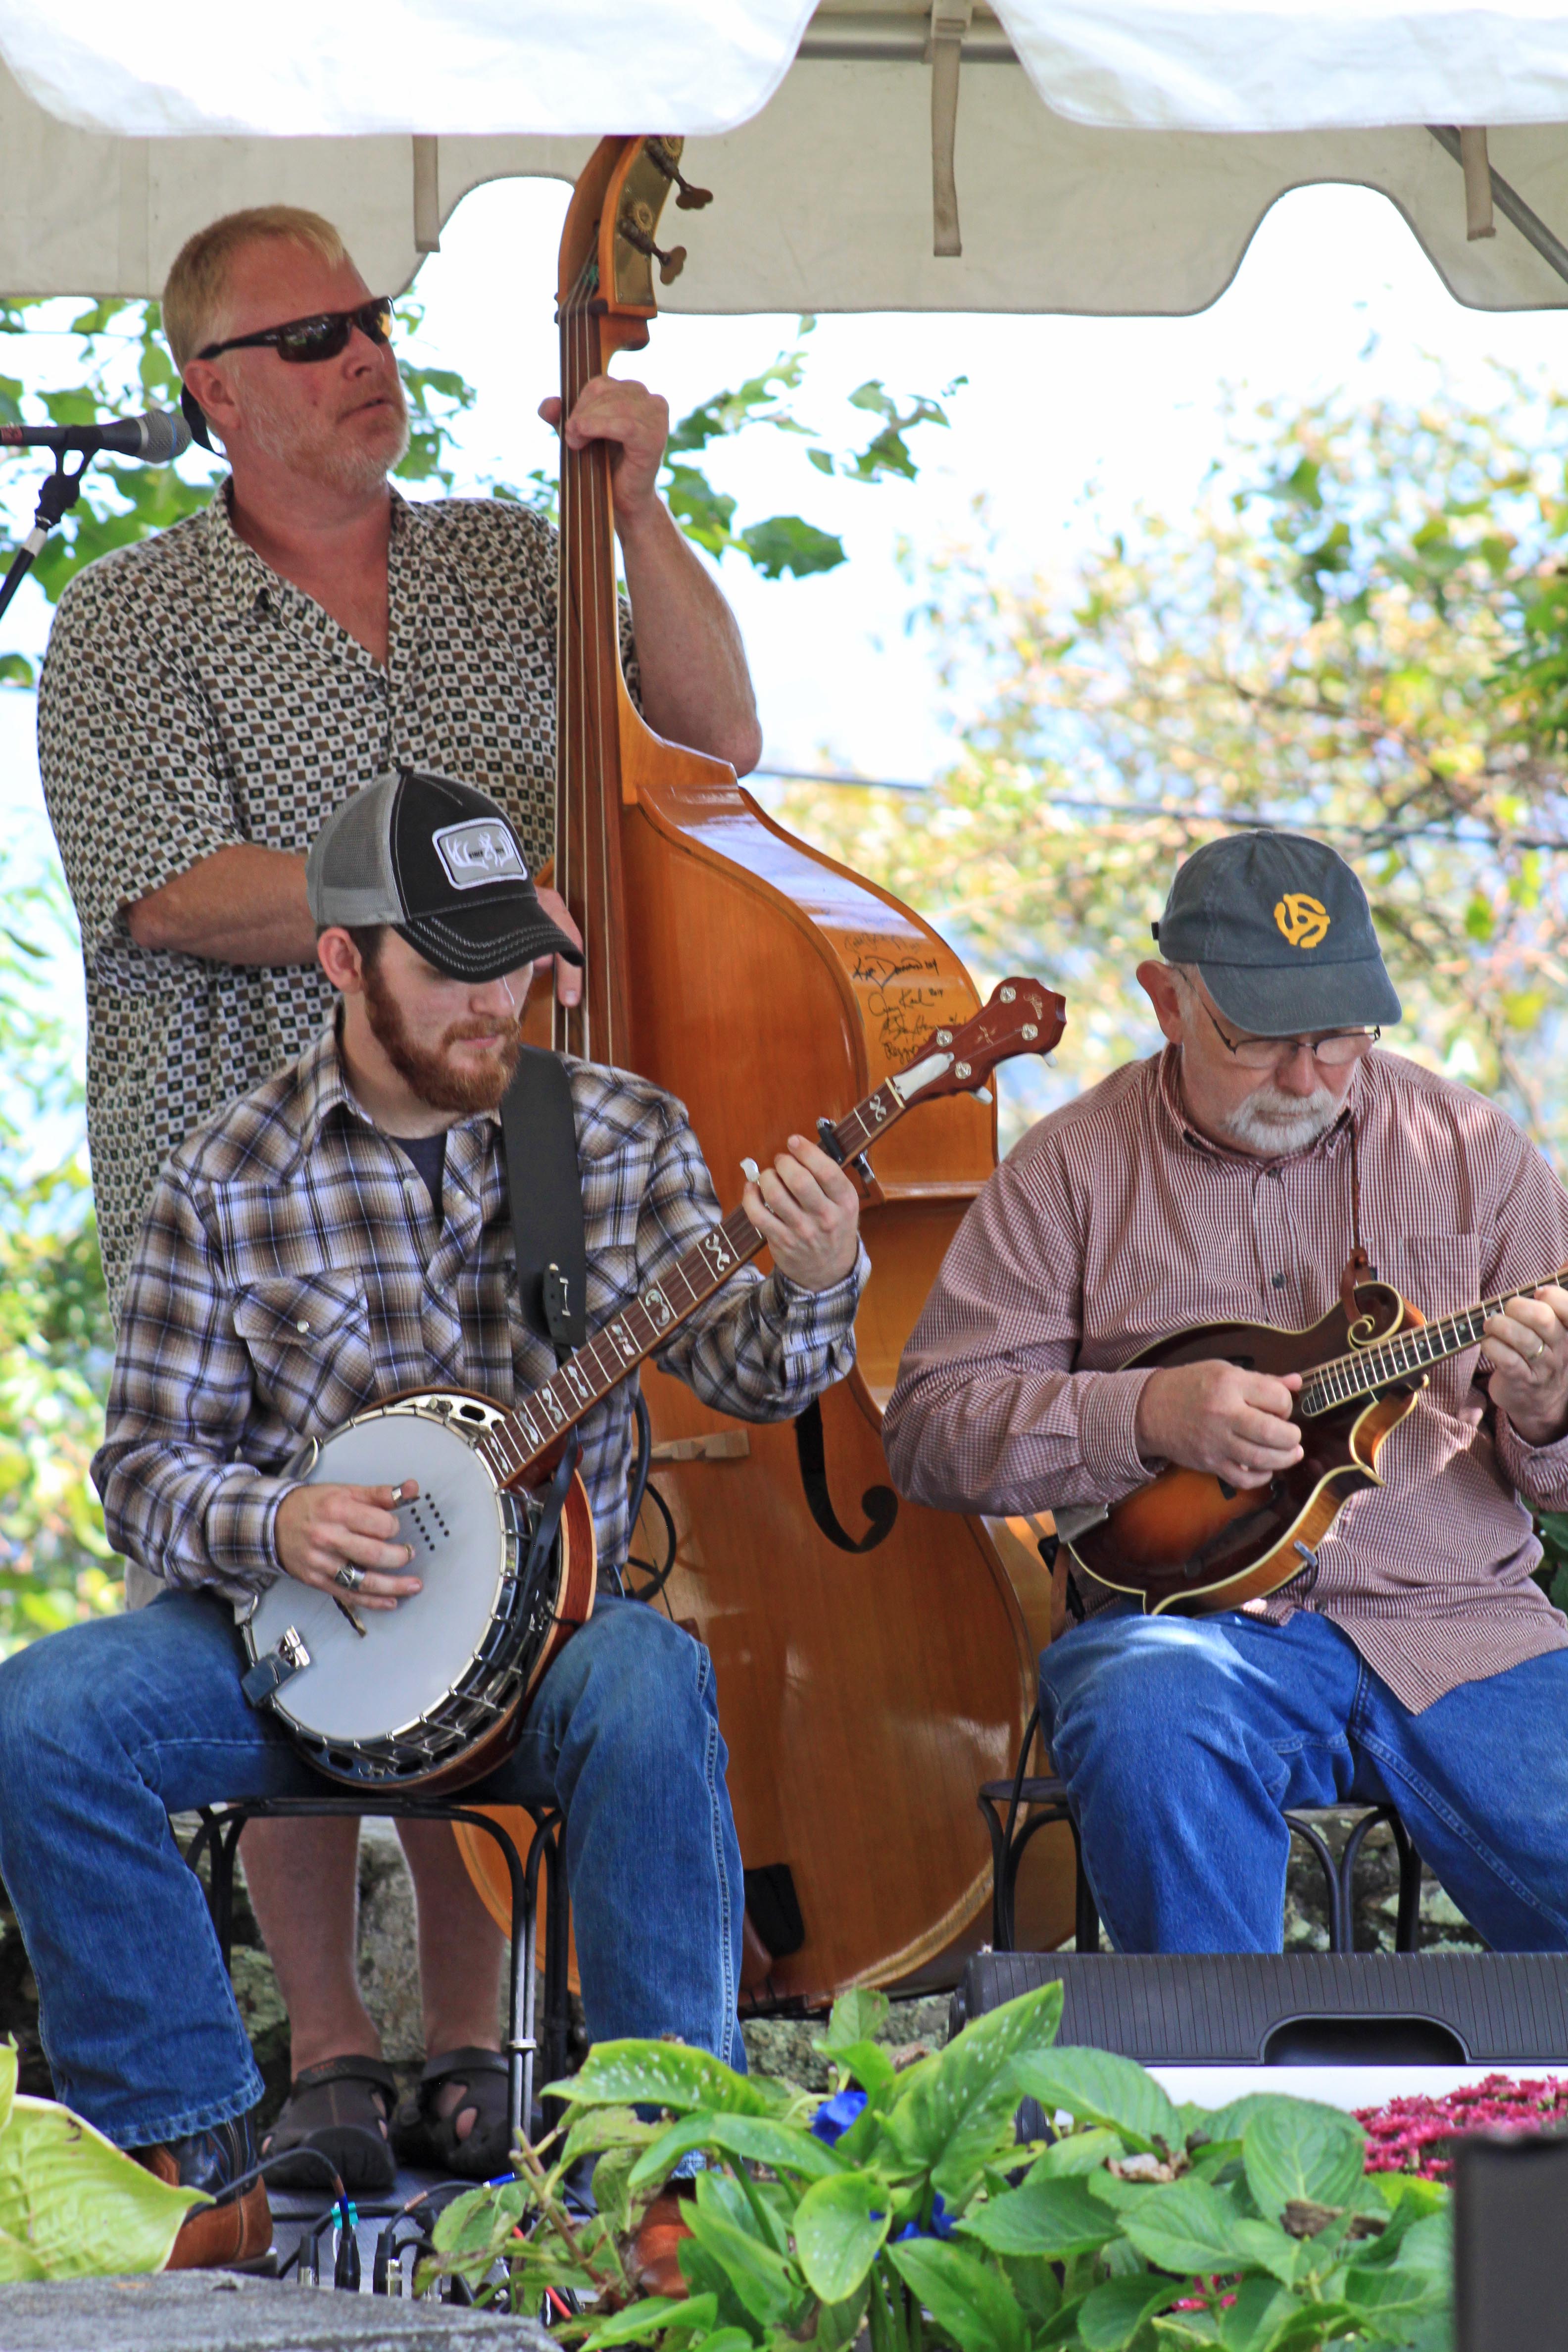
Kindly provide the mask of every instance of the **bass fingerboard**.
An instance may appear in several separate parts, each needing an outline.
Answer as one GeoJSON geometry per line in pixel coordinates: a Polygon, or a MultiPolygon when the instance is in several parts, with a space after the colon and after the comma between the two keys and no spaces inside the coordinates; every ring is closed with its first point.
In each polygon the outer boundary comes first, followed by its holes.
{"type": "Polygon", "coordinates": [[[1515,1300],[1531,1295],[1536,1288],[1563,1279],[1568,1267],[1561,1267],[1534,1282],[1476,1304],[1432,1322],[1408,1328],[1371,1347],[1352,1350],[1316,1367],[1304,1380],[1296,1408],[1300,1418],[1311,1418],[1345,1403],[1367,1397],[1480,1342],[1486,1322],[1515,1300]]]}
{"type": "MultiPolygon", "coordinates": [[[[476,1442],[504,1486],[523,1481],[572,1428],[669,1339],[682,1323],[765,1246],[764,1237],[740,1208],[689,1246],[663,1276],[617,1314],[567,1360],[556,1373],[476,1442]]],[[[834,1128],[830,1156],[851,1161],[910,1109],[920,1085],[944,1075],[954,1060],[952,1052],[938,1052],[879,1087],[834,1128]]]]}

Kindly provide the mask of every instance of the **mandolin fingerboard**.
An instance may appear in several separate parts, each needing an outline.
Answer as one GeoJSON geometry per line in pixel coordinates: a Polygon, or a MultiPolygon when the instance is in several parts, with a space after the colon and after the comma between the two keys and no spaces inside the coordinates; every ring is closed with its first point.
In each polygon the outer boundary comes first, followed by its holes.
{"type": "Polygon", "coordinates": [[[1559,1279],[1567,1269],[1560,1268],[1537,1283],[1528,1284],[1434,1321],[1407,1328],[1372,1347],[1356,1349],[1317,1367],[1304,1381],[1297,1409],[1301,1418],[1311,1418],[1340,1405],[1370,1396],[1480,1342],[1486,1323],[1514,1300],[1530,1296],[1534,1289],[1559,1279]]]}

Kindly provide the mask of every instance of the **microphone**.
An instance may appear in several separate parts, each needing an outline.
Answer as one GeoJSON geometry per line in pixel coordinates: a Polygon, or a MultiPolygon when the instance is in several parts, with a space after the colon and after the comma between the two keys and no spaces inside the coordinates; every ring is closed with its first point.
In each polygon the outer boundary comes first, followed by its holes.
{"type": "Polygon", "coordinates": [[[121,454],[152,466],[174,462],[190,445],[192,435],[184,418],[177,412],[154,412],[86,426],[0,425],[0,447],[39,447],[91,457],[102,453],[121,454]]]}

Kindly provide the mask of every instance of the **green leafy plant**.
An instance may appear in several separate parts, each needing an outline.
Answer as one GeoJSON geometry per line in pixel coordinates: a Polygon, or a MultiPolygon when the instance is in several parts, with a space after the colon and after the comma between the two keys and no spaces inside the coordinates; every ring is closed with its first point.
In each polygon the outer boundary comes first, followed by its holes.
{"type": "Polygon", "coordinates": [[[1270,823],[1325,834],[1364,879],[1405,1016],[1388,1044],[1503,1101],[1549,1152],[1568,1150],[1562,1035],[1568,938],[1568,594],[1562,566],[1567,520],[1563,450],[1568,400],[1497,373],[1479,403],[1435,377],[1429,397],[1404,404],[1343,394],[1234,412],[1205,495],[1184,514],[1141,511],[1085,546],[1069,569],[1020,576],[1004,564],[984,519],[963,541],[910,555],[919,605],[911,619],[949,692],[959,757],[929,793],[790,787],[775,810],[786,824],[927,914],[960,947],[983,983],[1019,967],[1035,971],[1068,993],[1073,1015],[1050,1076],[1014,1072],[1002,1098],[1036,1115],[1152,1045],[1153,1028],[1133,975],[1178,857],[1231,826],[1270,823]],[[1532,648],[1558,669],[1521,667],[1532,648]]]}
{"type": "Polygon", "coordinates": [[[112,1343],[82,1137],[83,1105],[78,1025],[60,1013],[58,972],[77,952],[76,930],[63,881],[55,866],[31,879],[12,847],[0,859],[0,1655],[39,1634],[120,1605],[119,1565],[109,1545],[88,1468],[100,1433],[112,1343]]]}
{"type": "MultiPolygon", "coordinates": [[[[851,394],[850,404],[879,420],[864,446],[835,452],[795,412],[812,320],[803,319],[796,344],[759,374],[701,403],[672,428],[660,488],[687,534],[715,557],[735,552],[771,580],[831,570],[846,560],[842,541],[797,515],[780,514],[735,529],[736,500],[712,486],[700,453],[752,426],[764,425],[809,442],[806,457],[821,473],[868,484],[886,478],[915,479],[918,467],[907,436],[921,425],[948,425],[942,401],[913,394],[902,405],[874,380],[851,394]]],[[[27,402],[51,424],[85,424],[104,415],[178,404],[181,384],[162,334],[158,304],[111,299],[89,303],[62,328],[52,325],[62,305],[42,299],[0,300],[0,336],[74,341],[67,386],[29,394],[22,376],[0,373],[0,422],[23,423],[27,402]]],[[[95,463],[85,477],[80,501],[49,539],[33,569],[51,604],[84,564],[195,513],[206,503],[223,459],[207,464],[205,478],[190,478],[174,467],[95,463]]],[[[554,515],[557,491],[553,477],[537,468],[521,484],[468,474],[462,467],[458,428],[477,404],[478,391],[456,370],[424,365],[405,354],[399,367],[409,408],[410,443],[396,477],[436,492],[488,493],[525,503],[554,515]]],[[[35,684],[35,664],[21,653],[0,654],[0,687],[35,684]]],[[[400,344],[418,336],[424,319],[419,305],[405,297],[397,306],[400,344]]],[[[946,401],[964,380],[960,377],[941,394],[946,401]]],[[[10,551],[0,536],[0,560],[10,551]]]]}
{"type": "Polygon", "coordinates": [[[671,427],[661,488],[686,534],[716,557],[732,551],[747,558],[764,577],[804,576],[835,568],[846,560],[842,541],[795,516],[777,515],[736,530],[734,521],[737,500],[715,490],[703,469],[691,461],[696,455],[749,427],[762,425],[810,442],[805,457],[820,473],[868,484],[889,478],[914,480],[919,470],[906,436],[921,425],[949,425],[942,402],[950,399],[966,379],[957,377],[936,400],[916,394],[902,410],[879,380],[867,382],[848,396],[850,404],[880,419],[879,427],[861,449],[835,454],[796,414],[793,400],[804,379],[806,340],[816,322],[804,317],[796,342],[759,374],[708,399],[671,427]]]}
{"type": "Polygon", "coordinates": [[[464,2195],[442,2214],[419,2286],[456,2273],[478,2294],[531,2313],[569,2294],[589,2305],[555,2332],[592,2352],[635,2343],[685,2352],[780,2352],[796,2343],[840,2352],[866,2330],[872,2351],[1134,2352],[1212,2345],[1231,2352],[1293,2352],[1347,2341],[1441,2352],[1449,2339],[1449,2247],[1445,2190],[1410,2175],[1364,2175],[1365,2135],[1352,2117],[1307,2101],[1259,2094],[1217,2112],[1175,2105],[1141,2066],[1100,2050],[1054,2047],[1063,1996],[1052,1984],[981,2017],[943,2050],[902,2068],[872,2039],[888,2008],[883,1995],[858,1991],[837,2004],[825,2042],[838,2084],[829,2100],[735,2074],[710,2056],[666,2042],[599,2044],[577,2076],[552,2088],[566,2105],[562,2130],[539,2150],[519,2148],[517,2180],[464,2195]],[[684,2209],[692,2234],[679,2256],[689,2294],[682,2301],[640,2294],[632,2250],[638,2223],[683,2157],[705,2159],[684,2209]],[[567,2174],[593,2152],[597,2213],[574,2216],[565,2198],[567,2174]],[[1056,2137],[1018,2146],[1014,2114],[1025,2096],[1055,2120],[1056,2137]]]}
{"type": "Polygon", "coordinates": [[[154,2272],[163,2267],[185,2213],[206,2200],[197,2192],[170,2186],[159,2180],[61,2105],[16,2094],[17,2053],[9,2044],[0,2046],[0,2283],[154,2272]]]}

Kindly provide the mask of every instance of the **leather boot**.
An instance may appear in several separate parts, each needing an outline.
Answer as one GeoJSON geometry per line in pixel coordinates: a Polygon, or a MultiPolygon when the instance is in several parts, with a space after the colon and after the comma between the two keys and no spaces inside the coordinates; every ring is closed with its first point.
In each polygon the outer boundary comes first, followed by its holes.
{"type": "MultiPolygon", "coordinates": [[[[272,2241],[272,2223],[265,2183],[258,2179],[235,2197],[195,2209],[181,2226],[165,2267],[169,2270],[220,2268],[256,2264],[268,2254],[272,2241]]],[[[197,2189],[216,2200],[224,2200],[230,2184],[253,2168],[257,2158],[249,2116],[241,2116],[170,2143],[127,2151],[157,2178],[171,2185],[197,2189]]]]}
{"type": "Polygon", "coordinates": [[[679,2264],[679,2247],[693,2236],[681,2210],[685,2199],[692,2193],[689,2182],[669,2183],[647,2210],[633,2243],[629,2264],[634,2281],[646,2294],[677,2299],[685,2299],[690,2291],[679,2264]]]}

